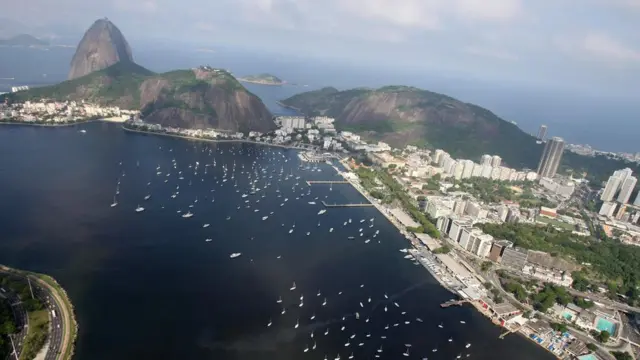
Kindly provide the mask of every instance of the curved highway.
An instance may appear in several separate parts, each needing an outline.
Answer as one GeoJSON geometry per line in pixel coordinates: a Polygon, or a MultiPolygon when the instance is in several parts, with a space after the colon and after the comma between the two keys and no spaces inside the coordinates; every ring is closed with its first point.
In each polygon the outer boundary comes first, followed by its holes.
{"type": "MultiPolygon", "coordinates": [[[[33,295],[41,300],[46,309],[49,313],[50,325],[48,337],[48,348],[46,353],[45,360],[55,360],[62,359],[62,354],[67,351],[67,347],[71,345],[71,316],[63,305],[62,300],[53,287],[44,281],[37,277],[14,271],[10,269],[0,266],[0,272],[13,276],[25,278],[28,276],[31,283],[33,295]]],[[[20,329],[19,333],[11,336],[17,353],[18,359],[23,348],[25,339],[28,329],[28,318],[27,313],[19,297],[8,289],[4,289],[4,291],[0,290],[0,295],[8,299],[11,305],[16,321],[17,328],[20,329]]]]}

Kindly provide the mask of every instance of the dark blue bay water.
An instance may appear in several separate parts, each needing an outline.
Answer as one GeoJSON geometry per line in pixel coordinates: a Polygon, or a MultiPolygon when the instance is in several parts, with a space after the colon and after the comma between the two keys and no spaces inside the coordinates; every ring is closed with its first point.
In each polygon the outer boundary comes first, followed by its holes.
{"type": "Polygon", "coordinates": [[[215,144],[124,132],[116,124],[96,123],[62,128],[0,126],[0,263],[53,275],[67,290],[76,308],[80,328],[76,360],[124,359],[329,359],[340,358],[371,359],[376,353],[383,359],[404,359],[405,344],[412,344],[409,359],[450,359],[471,353],[471,359],[551,359],[550,355],[519,335],[498,341],[499,329],[469,307],[442,309],[438,305],[452,297],[422,267],[405,260],[399,250],[408,244],[387,220],[372,208],[332,209],[319,216],[320,202],[362,202],[361,195],[347,185],[305,185],[304,180],[338,178],[331,166],[319,165],[321,172],[302,170],[295,151],[244,144],[215,144]],[[255,185],[263,190],[243,198],[256,178],[255,185]],[[120,178],[118,205],[110,208],[120,178]],[[189,209],[195,214],[190,219],[180,216],[189,209]],[[139,205],[146,207],[143,213],[133,211],[139,205]],[[243,253],[236,259],[228,257],[233,252],[243,253]],[[289,290],[295,280],[297,289],[289,290]]]}

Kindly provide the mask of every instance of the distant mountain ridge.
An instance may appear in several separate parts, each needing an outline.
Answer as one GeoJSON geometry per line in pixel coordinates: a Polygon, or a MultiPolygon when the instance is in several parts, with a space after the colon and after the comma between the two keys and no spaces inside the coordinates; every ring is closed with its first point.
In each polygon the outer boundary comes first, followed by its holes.
{"type": "Polygon", "coordinates": [[[80,43],[73,60],[70,75],[71,79],[55,85],[31,89],[14,93],[0,95],[0,101],[21,102],[32,100],[48,99],[62,101],[85,101],[101,105],[116,106],[126,109],[139,109],[146,122],[155,123],[165,126],[200,129],[213,128],[220,130],[248,132],[253,131],[267,132],[276,128],[272,116],[260,98],[249,92],[228,71],[206,67],[173,71],[157,74],[133,62],[130,47],[118,29],[106,19],[99,19],[87,32],[80,43]],[[117,44],[113,44],[109,39],[116,40],[117,44]]]}
{"type": "Polygon", "coordinates": [[[46,41],[42,40],[28,34],[21,34],[5,39],[0,39],[0,46],[46,46],[50,44],[46,41]]]}
{"type": "Polygon", "coordinates": [[[510,166],[535,168],[543,147],[537,144],[534,138],[520,129],[515,125],[502,119],[488,110],[473,104],[466,103],[442,94],[407,86],[386,86],[376,89],[360,88],[342,91],[329,87],[296,95],[282,101],[283,104],[296,108],[308,115],[324,115],[334,117],[338,128],[344,130],[352,130],[372,139],[385,141],[395,146],[403,146],[409,144],[426,145],[447,150],[455,157],[475,159],[485,153],[500,155],[510,166]]]}

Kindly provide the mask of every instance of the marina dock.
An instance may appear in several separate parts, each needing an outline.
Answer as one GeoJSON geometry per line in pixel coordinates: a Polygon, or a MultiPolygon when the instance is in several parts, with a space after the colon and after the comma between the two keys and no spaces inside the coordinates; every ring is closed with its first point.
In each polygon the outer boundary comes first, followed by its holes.
{"type": "Polygon", "coordinates": [[[446,302],[439,305],[443,308],[447,308],[451,306],[460,306],[465,303],[469,301],[467,300],[450,300],[446,302]]]}
{"type": "Polygon", "coordinates": [[[499,339],[503,339],[508,335],[512,333],[514,333],[520,330],[521,326],[518,326],[518,327],[510,329],[503,333],[499,336],[499,339]]]}
{"type": "Polygon", "coordinates": [[[306,185],[310,186],[314,184],[349,184],[349,182],[347,181],[341,180],[343,181],[324,181],[320,180],[320,181],[309,180],[305,182],[308,184],[306,185]]]}
{"type": "Polygon", "coordinates": [[[330,208],[337,207],[373,207],[374,205],[370,203],[360,203],[340,204],[329,204],[324,201],[322,201],[322,204],[326,207],[330,208]]]}

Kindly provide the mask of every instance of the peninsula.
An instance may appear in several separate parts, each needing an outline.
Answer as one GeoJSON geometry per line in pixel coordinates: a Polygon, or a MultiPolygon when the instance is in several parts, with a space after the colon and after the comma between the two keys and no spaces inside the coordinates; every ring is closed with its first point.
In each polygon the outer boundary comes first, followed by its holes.
{"type": "Polygon", "coordinates": [[[11,354],[20,359],[47,358],[69,360],[73,357],[75,339],[77,334],[77,325],[72,304],[64,289],[51,277],[46,275],[15,269],[0,265],[0,320],[4,325],[0,333],[0,357],[6,358],[11,354]],[[13,311],[6,311],[9,307],[13,311]]]}
{"type": "Polygon", "coordinates": [[[0,39],[0,46],[28,47],[31,46],[46,46],[50,44],[46,41],[42,40],[28,34],[21,34],[5,39],[0,39]]]}
{"type": "MultiPolygon", "coordinates": [[[[503,119],[488,109],[442,94],[409,86],[386,86],[377,89],[357,88],[341,91],[332,87],[301,93],[280,101],[281,105],[291,108],[307,116],[326,116],[335,119],[336,130],[357,133],[365,140],[385,142],[394,147],[403,147],[407,145],[430,148],[440,148],[459,158],[466,159],[477,159],[483,154],[498,154],[504,163],[516,168],[536,169],[544,146],[533,136],[525,132],[513,123],[503,119]]],[[[562,159],[561,168],[581,177],[586,174],[587,179],[596,182],[606,181],[612,169],[628,167],[640,171],[640,164],[604,156],[585,156],[566,151],[562,159]]]]}
{"type": "MultiPolygon", "coordinates": [[[[93,24],[82,39],[73,58],[68,80],[59,84],[0,95],[0,103],[7,103],[11,110],[9,120],[13,122],[23,120],[18,116],[21,110],[32,107],[34,102],[43,110],[57,115],[62,108],[75,108],[80,103],[90,103],[92,107],[109,108],[116,113],[121,110],[134,111],[148,123],[187,129],[206,129],[213,128],[224,131],[239,132],[259,131],[264,132],[276,129],[272,116],[260,98],[249,92],[227,71],[206,66],[190,69],[176,70],[157,74],[135,63],[128,44],[119,30],[108,19],[100,19],[93,24]]],[[[96,115],[92,113],[81,120],[89,120],[96,115]]],[[[69,120],[79,121],[77,117],[69,120]]]]}
{"type": "Polygon", "coordinates": [[[266,85],[277,86],[286,84],[286,82],[279,78],[273,75],[266,73],[256,75],[251,75],[242,77],[238,77],[238,80],[242,82],[255,84],[266,85]]]}

